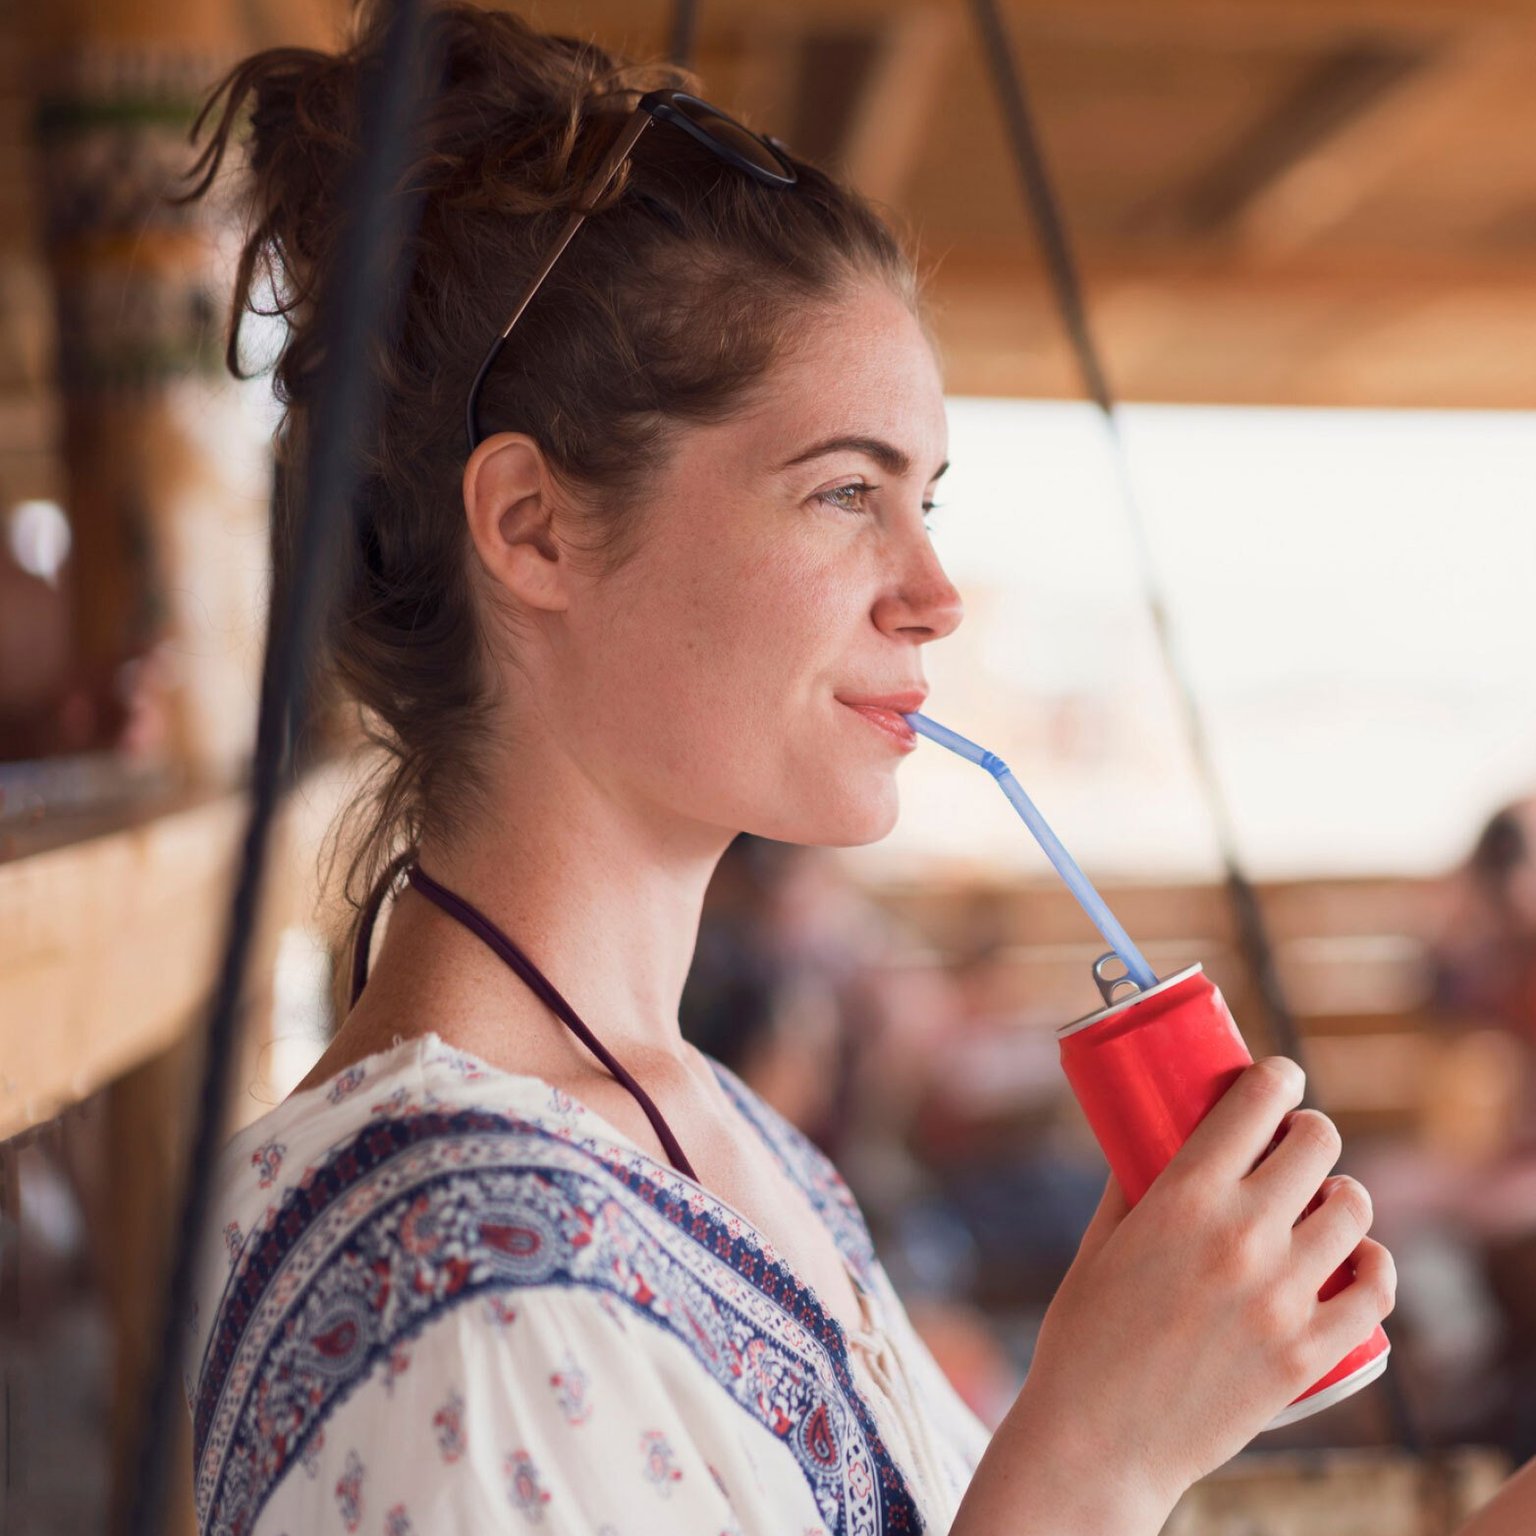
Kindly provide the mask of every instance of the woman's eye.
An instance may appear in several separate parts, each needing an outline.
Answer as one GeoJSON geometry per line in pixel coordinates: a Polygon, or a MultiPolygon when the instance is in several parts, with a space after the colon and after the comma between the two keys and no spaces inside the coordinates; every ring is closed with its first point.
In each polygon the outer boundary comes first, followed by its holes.
{"type": "MultiPolygon", "coordinates": [[[[863,498],[879,487],[861,483],[852,483],[817,494],[816,499],[839,510],[851,512],[863,512],[863,498]]],[[[922,509],[925,514],[924,526],[927,531],[932,532],[933,526],[927,515],[938,509],[942,504],[930,501],[922,503],[922,509]]]]}
{"type": "Polygon", "coordinates": [[[861,483],[853,483],[816,494],[818,500],[838,510],[849,511],[861,511],[863,497],[874,487],[861,483]],[[837,499],[845,496],[853,498],[852,502],[837,499]]]}

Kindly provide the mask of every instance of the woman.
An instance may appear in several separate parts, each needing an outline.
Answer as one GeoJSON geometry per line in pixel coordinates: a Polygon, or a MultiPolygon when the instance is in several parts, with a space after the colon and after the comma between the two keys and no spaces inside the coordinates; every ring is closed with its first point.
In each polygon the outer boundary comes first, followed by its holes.
{"type": "MultiPolygon", "coordinates": [[[[515,17],[452,6],[433,13],[445,85],[411,178],[426,190],[402,337],[376,364],[385,396],[327,655],[391,755],[356,868],[375,905],[410,863],[365,989],[301,1090],[233,1140],[220,1164],[220,1252],[209,1256],[189,1360],[201,1529],[570,1532],[1155,1532],[1186,1485],[1234,1453],[1392,1308],[1392,1261],[1369,1237],[1370,1201],[1348,1178],[1292,1230],[1339,1151],[1333,1126],[1308,1110],[1255,1169],[1302,1087],[1295,1065],[1273,1058],[1246,1072],[1132,1214],[1111,1183],[1046,1321],[1029,1381],[990,1443],[915,1337],[835,1169],[726,1071],[682,1042],[676,1015],[710,872],[737,831],[806,844],[861,845],[890,831],[928,644],[954,631],[962,609],[924,527],[947,447],[941,381],[906,258],[871,209],[812,167],[767,144],[757,175],[664,121],[645,132],[485,373],[463,429],[476,369],[645,89],[692,86],[691,77],[534,32],[515,17]],[[1321,1306],[1317,1287],[1352,1252],[1358,1280],[1321,1306]]],[[[332,249],[339,173],[355,149],[358,81],[379,53],[376,25],[340,57],[288,50],[257,55],[228,79],[205,168],[210,179],[249,104],[251,227],[240,291],[256,305],[269,267],[290,330],[277,370],[285,469],[301,461],[316,349],[315,287],[332,249]]]]}

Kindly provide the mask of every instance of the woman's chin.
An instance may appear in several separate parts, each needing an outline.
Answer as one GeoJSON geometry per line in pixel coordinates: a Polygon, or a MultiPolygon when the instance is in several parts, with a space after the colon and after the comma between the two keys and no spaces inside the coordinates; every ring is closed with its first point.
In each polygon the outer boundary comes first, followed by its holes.
{"type": "Polygon", "coordinates": [[[745,829],[776,840],[812,846],[855,847],[880,841],[893,830],[899,815],[899,800],[894,783],[887,783],[882,789],[869,791],[857,798],[851,797],[837,804],[823,804],[786,817],[778,823],[778,830],[753,827],[745,829]]]}

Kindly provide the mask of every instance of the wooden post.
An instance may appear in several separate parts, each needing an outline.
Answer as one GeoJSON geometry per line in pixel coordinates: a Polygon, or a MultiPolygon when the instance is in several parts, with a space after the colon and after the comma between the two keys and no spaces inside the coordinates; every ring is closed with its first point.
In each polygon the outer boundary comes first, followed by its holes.
{"type": "MultiPolygon", "coordinates": [[[[185,207],[170,201],[194,155],[187,132],[212,83],[251,43],[248,14],[231,0],[64,0],[27,11],[38,90],[34,111],[43,236],[55,302],[63,496],[74,544],[63,573],[73,625],[72,749],[118,747],[197,782],[226,782],[247,755],[252,737],[266,587],[270,415],[255,404],[270,393],[264,378],[243,386],[227,377],[222,357],[239,219],[216,198],[185,207]]],[[[326,4],[309,23],[316,30],[332,9],[326,4]]]]}
{"type": "Polygon", "coordinates": [[[36,73],[44,82],[34,110],[45,247],[54,288],[65,507],[73,527],[73,550],[64,572],[72,617],[78,748],[108,746],[125,739],[141,755],[189,760],[197,752],[166,680],[152,683],[146,669],[174,632],[169,596],[175,580],[163,527],[163,512],[186,469],[187,444],[168,418],[168,392],[179,378],[213,373],[216,307],[205,286],[209,244],[206,217],[166,201],[189,157],[185,138],[200,92],[214,74],[214,59],[177,44],[116,36],[110,5],[86,19],[67,6],[39,27],[36,73]]]}

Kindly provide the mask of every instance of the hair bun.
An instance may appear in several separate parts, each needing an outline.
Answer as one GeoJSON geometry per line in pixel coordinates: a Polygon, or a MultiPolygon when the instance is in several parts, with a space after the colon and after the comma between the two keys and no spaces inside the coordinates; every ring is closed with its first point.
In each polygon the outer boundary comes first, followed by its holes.
{"type": "MultiPolygon", "coordinates": [[[[452,201],[526,215],[565,206],[575,185],[607,145],[583,129],[594,118],[660,85],[693,86],[692,75],[668,65],[636,65],[578,37],[538,33],[519,15],[451,2],[428,7],[422,56],[439,60],[439,105],[428,115],[428,153],[417,159],[416,172],[452,201]],[[472,96],[482,110],[469,114],[453,110],[453,97],[472,96]]],[[[196,140],[213,119],[208,141],[190,170],[185,202],[203,195],[217,178],[242,120],[246,123],[245,188],[252,238],[248,244],[270,271],[276,314],[289,315],[312,297],[336,240],[347,173],[360,148],[360,103],[366,76],[381,66],[386,7],[366,4],[358,11],[352,43],[338,55],[295,46],[265,50],[240,63],[215,86],[192,129],[196,140]]],[[[239,274],[242,286],[257,274],[249,261],[239,274]]],[[[232,338],[229,365],[239,371],[232,338]]]]}

